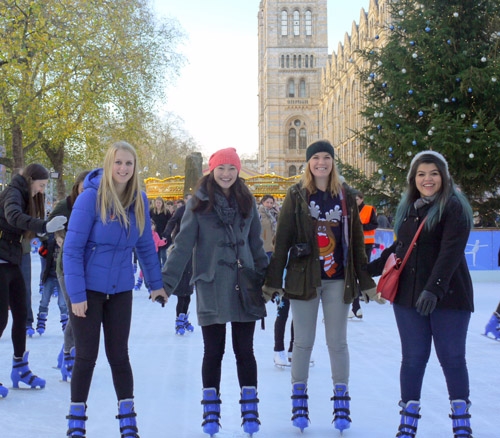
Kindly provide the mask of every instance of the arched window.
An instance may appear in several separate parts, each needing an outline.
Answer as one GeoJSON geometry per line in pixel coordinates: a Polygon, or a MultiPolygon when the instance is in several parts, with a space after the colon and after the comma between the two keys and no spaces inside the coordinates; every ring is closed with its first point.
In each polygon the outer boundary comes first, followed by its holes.
{"type": "Polygon", "coordinates": [[[294,36],[299,36],[300,34],[300,15],[298,10],[295,10],[293,13],[293,32],[294,36]]]}
{"type": "Polygon", "coordinates": [[[309,68],[309,56],[307,55],[305,55],[305,68],[309,68]]]}
{"type": "Polygon", "coordinates": [[[281,14],[281,35],[283,36],[287,36],[288,34],[288,16],[287,11],[282,11],[281,14]]]}
{"type": "Polygon", "coordinates": [[[284,68],[285,66],[285,57],[283,54],[281,57],[281,65],[280,63],[281,68],[284,68]]]}
{"type": "Polygon", "coordinates": [[[299,149],[305,150],[307,147],[307,133],[305,128],[301,128],[299,132],[299,149]]]}
{"type": "Polygon", "coordinates": [[[298,55],[298,68],[302,68],[302,56],[300,55],[298,55]]]}
{"type": "Polygon", "coordinates": [[[312,68],[314,67],[313,62],[313,55],[311,55],[310,58],[310,67],[312,68]]]}
{"type": "Polygon", "coordinates": [[[286,68],[290,68],[290,59],[289,55],[286,55],[286,68]]]}
{"type": "Polygon", "coordinates": [[[312,15],[311,11],[307,10],[305,14],[305,28],[306,36],[312,36],[312,15]]]}
{"type": "Polygon", "coordinates": [[[301,98],[305,98],[306,96],[306,87],[305,80],[303,79],[300,80],[299,91],[299,97],[301,98]]]}
{"type": "Polygon", "coordinates": [[[289,168],[288,175],[288,177],[291,177],[297,175],[297,169],[295,165],[291,165],[289,168]]]}
{"type": "Polygon", "coordinates": [[[296,131],[294,128],[290,128],[288,136],[288,145],[289,149],[296,149],[296,131]]]}
{"type": "Polygon", "coordinates": [[[293,79],[290,79],[288,83],[288,97],[292,98],[295,97],[295,84],[293,79]]]}

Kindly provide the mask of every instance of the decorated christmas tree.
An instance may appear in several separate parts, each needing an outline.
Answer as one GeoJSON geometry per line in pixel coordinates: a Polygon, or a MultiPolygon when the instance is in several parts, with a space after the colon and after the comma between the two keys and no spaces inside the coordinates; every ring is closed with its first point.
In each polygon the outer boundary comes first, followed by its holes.
{"type": "Polygon", "coordinates": [[[359,73],[366,101],[364,126],[357,132],[366,154],[377,165],[375,175],[366,175],[365,181],[356,181],[357,187],[371,185],[372,196],[393,206],[397,204],[406,185],[407,169],[412,158],[418,151],[430,149],[440,152],[447,158],[454,181],[468,197],[473,207],[488,223],[494,223],[500,211],[500,59],[500,0],[402,0],[388,3],[391,19],[374,39],[374,45],[360,53],[365,65],[359,73]]]}

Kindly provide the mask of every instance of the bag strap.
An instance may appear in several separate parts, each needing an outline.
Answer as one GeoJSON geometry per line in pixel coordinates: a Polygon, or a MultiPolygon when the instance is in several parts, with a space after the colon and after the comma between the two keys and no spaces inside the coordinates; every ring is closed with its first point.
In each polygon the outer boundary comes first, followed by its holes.
{"type": "Polygon", "coordinates": [[[420,234],[427,219],[427,216],[425,216],[415,234],[407,251],[403,260],[400,265],[399,269],[402,270],[404,267],[411,253],[420,234]]]}

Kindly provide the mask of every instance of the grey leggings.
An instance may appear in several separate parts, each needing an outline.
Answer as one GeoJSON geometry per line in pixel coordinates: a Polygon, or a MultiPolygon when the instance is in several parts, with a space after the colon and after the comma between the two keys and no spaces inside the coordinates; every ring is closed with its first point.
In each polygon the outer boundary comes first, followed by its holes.
{"type": "Polygon", "coordinates": [[[71,321],[71,318],[69,318],[69,314],[72,313],[72,307],[71,302],[69,298],[65,284],[64,277],[63,275],[57,277],[59,282],[61,292],[63,296],[67,306],[68,310],[68,319],[66,327],[64,331],[64,344],[63,348],[64,352],[69,353],[72,347],[74,347],[75,343],[71,321]]]}
{"type": "Polygon", "coordinates": [[[307,383],[309,372],[309,364],[315,339],[320,299],[321,300],[323,311],[326,340],[329,353],[333,383],[349,384],[349,354],[347,342],[347,317],[350,305],[344,303],[343,297],[344,293],[344,280],[323,280],[321,287],[317,288],[317,297],[307,301],[294,299],[290,299],[293,316],[294,330],[294,342],[291,371],[292,383],[300,382],[307,383]]]}

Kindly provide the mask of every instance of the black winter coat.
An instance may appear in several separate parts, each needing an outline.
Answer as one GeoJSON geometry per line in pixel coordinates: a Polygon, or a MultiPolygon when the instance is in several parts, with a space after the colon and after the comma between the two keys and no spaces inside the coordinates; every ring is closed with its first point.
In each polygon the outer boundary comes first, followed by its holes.
{"type": "Polygon", "coordinates": [[[21,242],[23,237],[23,233],[28,230],[38,234],[44,234],[46,231],[46,220],[35,218],[27,214],[31,193],[26,179],[20,175],[15,175],[9,185],[0,195],[0,259],[4,260],[17,265],[21,264],[23,251],[21,242]]]}
{"type": "MultiPolygon", "coordinates": [[[[430,232],[425,225],[407,262],[401,274],[397,295],[394,302],[405,307],[414,307],[419,296],[423,290],[427,290],[437,295],[439,299],[436,307],[441,308],[474,311],[472,282],[464,253],[470,232],[468,225],[463,215],[462,206],[456,197],[452,196],[448,202],[439,223],[430,232]]],[[[369,264],[368,269],[372,277],[381,275],[385,262],[390,254],[394,252],[402,260],[419,226],[420,222],[427,214],[430,206],[426,204],[417,211],[412,207],[410,212],[401,225],[396,240],[393,245],[383,251],[380,257],[369,264]]]]}

